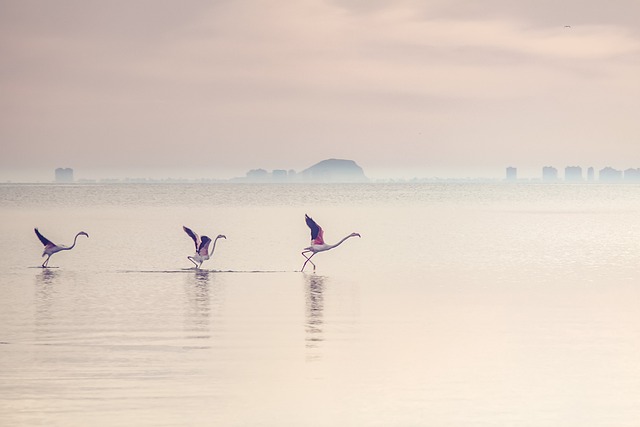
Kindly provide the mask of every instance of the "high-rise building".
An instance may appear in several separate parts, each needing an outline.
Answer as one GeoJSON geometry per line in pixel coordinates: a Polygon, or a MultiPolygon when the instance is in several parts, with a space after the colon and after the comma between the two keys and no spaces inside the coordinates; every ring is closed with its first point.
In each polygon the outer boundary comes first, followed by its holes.
{"type": "Polygon", "coordinates": [[[544,166],[542,170],[542,177],[544,182],[553,182],[557,181],[558,177],[558,172],[556,168],[551,166],[544,166]]]}
{"type": "Polygon", "coordinates": [[[587,178],[590,182],[595,180],[595,171],[593,167],[589,167],[587,173],[587,178]]]}
{"type": "Polygon", "coordinates": [[[272,177],[274,181],[282,182],[287,181],[287,179],[288,175],[286,170],[278,169],[272,171],[272,177]]]}
{"type": "Polygon", "coordinates": [[[633,168],[629,168],[624,171],[624,180],[627,181],[636,182],[640,182],[640,168],[635,169],[633,168]]]}
{"type": "Polygon", "coordinates": [[[55,182],[64,183],[72,182],[74,181],[73,170],[72,168],[57,168],[55,171],[55,182]]]}
{"type": "Polygon", "coordinates": [[[578,166],[567,166],[565,169],[565,181],[570,182],[578,182],[583,180],[582,172],[582,168],[578,166]]]}
{"type": "Polygon", "coordinates": [[[622,180],[623,172],[610,167],[605,167],[604,169],[600,170],[599,175],[599,180],[603,182],[618,182],[622,180]]]}
{"type": "Polygon", "coordinates": [[[516,181],[517,179],[517,168],[513,167],[507,167],[506,170],[506,180],[509,181],[516,181]]]}

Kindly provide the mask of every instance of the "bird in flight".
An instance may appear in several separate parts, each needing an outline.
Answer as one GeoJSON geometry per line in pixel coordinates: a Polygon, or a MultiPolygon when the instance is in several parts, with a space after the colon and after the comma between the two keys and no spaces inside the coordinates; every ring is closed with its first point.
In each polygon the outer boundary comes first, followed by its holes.
{"type": "Polygon", "coordinates": [[[306,259],[301,269],[301,273],[303,271],[307,263],[311,263],[315,272],[316,266],[311,259],[316,253],[326,251],[335,248],[351,237],[361,237],[359,233],[352,233],[341,240],[338,243],[331,245],[324,242],[323,230],[312,218],[305,214],[305,220],[311,232],[311,243],[309,247],[304,248],[302,254],[306,259]],[[308,256],[307,254],[312,254],[308,256]]]}
{"type": "Polygon", "coordinates": [[[194,256],[188,256],[187,258],[195,265],[196,269],[200,268],[203,262],[210,259],[213,254],[218,239],[222,238],[226,239],[226,236],[222,235],[218,235],[213,242],[213,246],[210,255],[208,251],[209,246],[212,240],[207,236],[203,235],[202,237],[199,236],[189,228],[183,225],[183,230],[192,238],[195,244],[196,252],[194,256]]]}
{"type": "Polygon", "coordinates": [[[83,231],[78,232],[74,238],[73,244],[71,246],[57,245],[49,240],[45,237],[39,232],[38,228],[34,228],[35,233],[44,246],[44,251],[41,257],[47,256],[46,260],[43,262],[42,267],[47,268],[49,260],[52,255],[58,252],[66,250],[70,250],[75,247],[77,238],[81,235],[88,237],[90,236],[87,233],[83,231]]]}

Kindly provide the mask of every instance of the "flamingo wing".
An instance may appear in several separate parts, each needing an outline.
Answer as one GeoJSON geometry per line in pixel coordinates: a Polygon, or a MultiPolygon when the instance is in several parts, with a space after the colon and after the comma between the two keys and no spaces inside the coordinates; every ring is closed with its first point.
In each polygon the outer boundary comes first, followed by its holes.
{"type": "Polygon", "coordinates": [[[198,249],[197,250],[198,254],[202,256],[208,256],[208,249],[210,242],[211,244],[211,239],[207,236],[202,235],[202,241],[198,249]]]}
{"type": "Polygon", "coordinates": [[[323,230],[312,218],[305,214],[306,225],[307,224],[311,231],[311,236],[312,244],[320,245],[324,244],[323,235],[323,230]]]}
{"type": "Polygon", "coordinates": [[[34,228],[35,233],[44,246],[55,246],[55,244],[42,235],[39,231],[38,228],[34,228]]]}
{"type": "Polygon", "coordinates": [[[185,226],[183,226],[183,230],[193,239],[195,246],[196,251],[200,250],[199,249],[200,243],[200,237],[194,232],[189,228],[185,226]]]}

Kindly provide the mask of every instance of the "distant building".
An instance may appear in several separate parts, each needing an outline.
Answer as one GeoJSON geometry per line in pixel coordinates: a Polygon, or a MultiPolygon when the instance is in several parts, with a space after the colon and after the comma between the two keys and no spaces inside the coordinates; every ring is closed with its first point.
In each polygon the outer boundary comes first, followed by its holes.
{"type": "Polygon", "coordinates": [[[554,182],[558,180],[558,172],[556,168],[551,166],[544,166],[542,170],[542,177],[544,182],[554,182]]]}
{"type": "Polygon", "coordinates": [[[630,182],[640,182],[640,168],[635,169],[631,168],[624,171],[624,180],[630,182]]]}
{"type": "Polygon", "coordinates": [[[565,181],[570,182],[579,182],[583,180],[582,172],[582,168],[578,166],[567,166],[565,169],[565,181]]]}
{"type": "Polygon", "coordinates": [[[247,172],[246,176],[249,181],[266,181],[269,175],[269,173],[264,169],[254,169],[247,172]]]}
{"type": "Polygon", "coordinates": [[[604,169],[600,170],[599,175],[599,180],[602,182],[618,182],[622,180],[623,172],[610,167],[605,167],[604,169]]]}
{"type": "Polygon", "coordinates": [[[506,170],[506,180],[509,181],[516,181],[517,179],[517,168],[513,167],[507,167],[506,170]]]}
{"type": "Polygon", "coordinates": [[[74,173],[72,168],[58,168],[56,169],[55,170],[55,182],[62,183],[66,183],[73,182],[74,180],[74,173]]]}
{"type": "Polygon", "coordinates": [[[287,181],[288,177],[288,174],[286,170],[273,170],[272,173],[272,177],[274,181],[282,182],[287,181]]]}
{"type": "Polygon", "coordinates": [[[595,180],[595,171],[593,167],[589,167],[587,173],[587,180],[591,182],[595,180]]]}

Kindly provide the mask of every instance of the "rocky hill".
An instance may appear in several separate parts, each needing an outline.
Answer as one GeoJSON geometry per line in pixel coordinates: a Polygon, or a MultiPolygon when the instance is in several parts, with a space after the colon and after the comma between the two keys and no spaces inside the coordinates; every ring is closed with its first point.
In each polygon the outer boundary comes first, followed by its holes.
{"type": "Polygon", "coordinates": [[[369,180],[365,175],[363,169],[352,160],[338,159],[326,159],[304,170],[300,174],[304,181],[313,182],[365,182],[369,180]]]}

